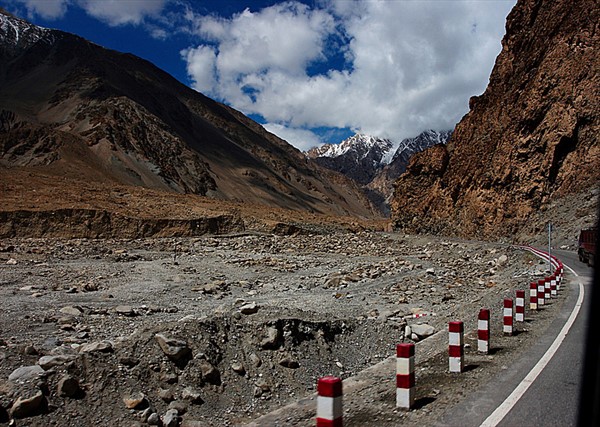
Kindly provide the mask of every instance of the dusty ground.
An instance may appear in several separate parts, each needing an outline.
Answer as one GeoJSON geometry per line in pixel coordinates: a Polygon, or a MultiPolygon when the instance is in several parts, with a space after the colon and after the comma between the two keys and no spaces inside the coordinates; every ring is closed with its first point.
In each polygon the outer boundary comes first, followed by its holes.
{"type": "Polygon", "coordinates": [[[475,319],[480,307],[492,308],[493,327],[499,335],[502,299],[541,275],[545,266],[532,256],[509,246],[380,233],[362,232],[282,236],[254,233],[207,237],[150,239],[5,239],[0,242],[0,388],[0,423],[8,423],[10,415],[26,416],[15,425],[57,426],[157,424],[160,417],[171,425],[205,426],[238,425],[254,421],[262,425],[313,425],[314,407],[262,422],[260,416],[314,393],[317,378],[330,373],[347,379],[394,354],[395,343],[418,341],[417,397],[420,409],[408,412],[395,410],[393,367],[387,385],[384,377],[372,384],[357,382],[346,406],[346,425],[430,424],[456,401],[455,392],[464,395],[502,369],[543,331],[560,301],[529,317],[537,326],[524,325],[517,337],[497,337],[494,355],[476,355],[475,319]],[[442,332],[449,320],[465,320],[468,371],[459,377],[448,374],[444,332],[428,337],[406,334],[406,327],[425,322],[442,332]],[[28,377],[13,373],[18,367],[42,364],[28,377]],[[436,313],[420,319],[412,319],[412,313],[436,313]]]}

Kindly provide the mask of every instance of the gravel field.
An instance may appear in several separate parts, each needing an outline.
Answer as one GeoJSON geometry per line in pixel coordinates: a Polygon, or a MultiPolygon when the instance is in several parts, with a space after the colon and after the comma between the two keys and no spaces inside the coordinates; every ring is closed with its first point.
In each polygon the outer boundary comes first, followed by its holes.
{"type": "Polygon", "coordinates": [[[513,297],[515,288],[527,289],[532,278],[543,277],[546,266],[532,255],[506,245],[397,234],[363,232],[283,236],[253,233],[210,237],[118,240],[7,239],[0,242],[0,361],[0,423],[32,426],[133,425],[219,426],[224,425],[314,425],[314,388],[318,377],[331,374],[350,380],[345,381],[345,425],[432,424],[448,407],[505,368],[545,330],[561,300],[556,300],[539,313],[527,313],[528,320],[514,337],[501,336],[502,298],[513,297]],[[396,410],[393,354],[399,342],[417,342],[417,409],[413,411],[396,410]],[[447,373],[447,321],[465,321],[467,372],[460,375],[447,373]],[[482,306],[492,309],[492,353],[487,355],[476,354],[476,316],[482,306]],[[293,410],[280,408],[298,401],[293,410]]]}

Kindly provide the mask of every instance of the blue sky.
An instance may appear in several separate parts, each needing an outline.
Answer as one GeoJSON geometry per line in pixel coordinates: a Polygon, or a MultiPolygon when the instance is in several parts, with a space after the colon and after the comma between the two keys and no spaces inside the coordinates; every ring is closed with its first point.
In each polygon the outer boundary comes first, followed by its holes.
{"type": "Polygon", "coordinates": [[[152,62],[184,83],[215,99],[227,103],[258,121],[269,130],[301,149],[329,142],[337,143],[356,132],[398,140],[414,136],[426,129],[450,130],[468,110],[469,97],[484,92],[496,57],[500,51],[506,16],[516,0],[316,0],[312,1],[172,0],[0,0],[0,5],[12,13],[39,25],[71,32],[106,47],[135,54],[152,62]]]}

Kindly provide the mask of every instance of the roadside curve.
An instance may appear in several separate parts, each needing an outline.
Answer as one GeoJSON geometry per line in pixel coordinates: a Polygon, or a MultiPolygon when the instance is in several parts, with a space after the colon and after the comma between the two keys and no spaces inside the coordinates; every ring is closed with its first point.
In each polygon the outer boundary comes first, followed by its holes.
{"type": "MultiPolygon", "coordinates": [[[[587,310],[585,299],[588,278],[579,276],[576,270],[587,272],[579,267],[574,268],[564,265],[569,271],[567,285],[569,289],[563,306],[540,340],[520,357],[491,383],[483,387],[471,397],[445,414],[437,425],[442,426],[452,426],[456,425],[473,426],[550,425],[572,425],[576,422],[581,370],[586,326],[587,310]],[[547,404],[541,402],[553,402],[547,404]],[[548,398],[542,396],[547,394],[548,398]]],[[[571,253],[559,253],[573,265],[571,253]]]]}

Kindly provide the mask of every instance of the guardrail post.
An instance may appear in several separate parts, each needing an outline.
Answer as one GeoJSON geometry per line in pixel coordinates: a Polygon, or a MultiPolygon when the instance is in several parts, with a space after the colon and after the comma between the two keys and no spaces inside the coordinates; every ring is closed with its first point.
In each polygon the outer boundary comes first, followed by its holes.
{"type": "Polygon", "coordinates": [[[490,310],[485,308],[480,310],[478,317],[478,351],[487,354],[489,351],[490,327],[489,321],[490,319],[490,310]]]}
{"type": "Polygon", "coordinates": [[[505,335],[511,336],[513,333],[513,302],[512,298],[504,298],[504,320],[503,331],[505,335]]]}
{"type": "Polygon", "coordinates": [[[533,310],[537,310],[538,308],[537,286],[537,282],[531,282],[530,285],[530,309],[533,310]]]}
{"type": "Polygon", "coordinates": [[[463,372],[464,362],[464,327],[462,321],[453,321],[449,323],[449,372],[463,372]]]}
{"type": "Polygon", "coordinates": [[[414,393],[415,383],[414,364],[415,346],[411,343],[404,344],[397,344],[396,349],[397,360],[396,367],[396,406],[400,408],[410,409],[414,403],[414,393]]]}
{"type": "Polygon", "coordinates": [[[524,315],[525,295],[525,291],[523,290],[517,290],[516,292],[515,309],[515,321],[520,322],[524,322],[524,315]]]}
{"type": "Polygon", "coordinates": [[[327,376],[318,379],[317,388],[318,393],[317,402],[317,410],[316,427],[341,427],[343,423],[342,381],[339,377],[327,376]]]}

